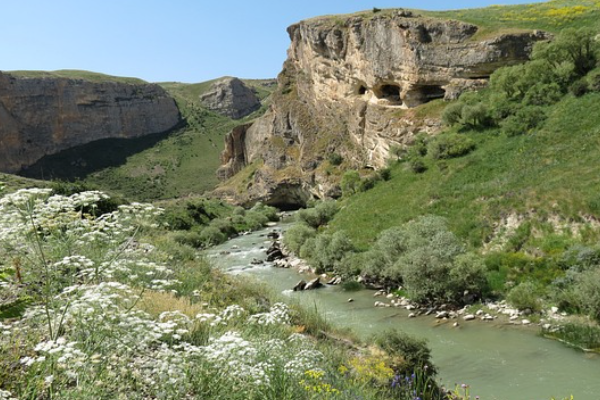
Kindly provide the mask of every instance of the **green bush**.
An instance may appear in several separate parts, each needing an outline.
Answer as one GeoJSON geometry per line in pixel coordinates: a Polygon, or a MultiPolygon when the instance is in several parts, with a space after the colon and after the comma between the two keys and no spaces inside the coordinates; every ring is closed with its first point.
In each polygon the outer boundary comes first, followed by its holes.
{"type": "Polygon", "coordinates": [[[316,231],[315,229],[304,224],[296,224],[288,229],[285,233],[283,238],[283,242],[287,248],[295,254],[299,255],[302,247],[308,239],[316,236],[316,231]]]}
{"type": "Polygon", "coordinates": [[[569,86],[569,91],[576,97],[580,97],[584,95],[588,92],[589,88],[588,87],[588,81],[585,79],[581,79],[572,83],[570,87],[569,86]]]}
{"type": "Polygon", "coordinates": [[[513,306],[521,310],[529,309],[534,312],[541,310],[541,302],[539,296],[539,289],[531,282],[527,281],[519,284],[510,290],[507,296],[507,301],[513,306]]]}
{"type": "Polygon", "coordinates": [[[597,63],[600,52],[600,44],[596,39],[597,32],[591,28],[584,27],[579,29],[571,28],[567,28],[561,31],[552,42],[538,42],[534,47],[533,58],[537,60],[544,60],[549,62],[554,68],[566,62],[572,64],[575,73],[577,77],[582,77],[595,68],[597,63]]]}
{"type": "Polygon", "coordinates": [[[588,81],[589,90],[592,91],[596,92],[600,92],[600,69],[597,69],[589,73],[587,77],[588,81]]]}
{"type": "Polygon", "coordinates": [[[464,103],[460,102],[455,102],[457,103],[452,103],[447,106],[444,110],[442,114],[442,121],[444,125],[449,126],[453,126],[461,123],[462,117],[462,111],[465,105],[464,103]]]}
{"type": "Polygon", "coordinates": [[[389,181],[391,178],[392,177],[391,168],[386,167],[379,170],[378,173],[379,178],[384,181],[389,181]]]}
{"type": "Polygon", "coordinates": [[[453,266],[449,272],[449,282],[446,296],[452,303],[461,304],[466,300],[464,297],[465,293],[476,299],[482,299],[484,294],[489,292],[487,276],[487,271],[483,259],[479,256],[473,253],[460,254],[455,258],[453,266]]]}
{"type": "Polygon", "coordinates": [[[201,242],[205,244],[206,246],[210,246],[218,244],[225,242],[228,238],[226,234],[221,231],[218,227],[214,226],[208,226],[203,229],[200,233],[200,238],[201,242]]]}
{"type": "Polygon", "coordinates": [[[336,271],[343,268],[340,263],[350,254],[354,252],[355,248],[345,232],[341,231],[337,231],[333,235],[325,234],[318,235],[315,240],[315,244],[314,253],[310,256],[309,260],[312,266],[315,267],[317,273],[323,273],[327,271],[336,271]]]}
{"type": "Polygon", "coordinates": [[[409,160],[408,163],[409,168],[412,172],[417,173],[422,173],[426,171],[427,167],[422,157],[418,158],[414,158],[409,160]]]}
{"type": "Polygon", "coordinates": [[[300,210],[296,213],[296,221],[307,225],[316,229],[327,224],[339,210],[339,206],[334,200],[320,201],[312,208],[300,210]]]}
{"type": "Polygon", "coordinates": [[[342,192],[343,197],[347,197],[359,192],[361,183],[361,178],[359,173],[355,170],[351,170],[344,173],[341,180],[340,185],[342,192]]]}
{"type": "Polygon", "coordinates": [[[583,272],[576,277],[574,288],[578,298],[580,306],[580,308],[592,318],[599,322],[600,322],[600,267],[593,268],[583,272]]]}
{"type": "Polygon", "coordinates": [[[475,147],[474,141],[468,137],[457,133],[445,133],[437,136],[430,141],[428,145],[428,154],[434,159],[446,159],[458,157],[465,155],[472,151],[475,147]]]}
{"type": "Polygon", "coordinates": [[[488,125],[488,115],[489,115],[487,106],[483,103],[478,103],[473,105],[466,105],[462,108],[460,121],[462,125],[466,126],[471,128],[484,127],[488,125]]]}
{"type": "Polygon", "coordinates": [[[333,152],[335,153],[330,153],[327,158],[330,164],[336,166],[340,166],[343,161],[343,157],[338,153],[337,153],[333,152]]]}
{"type": "Polygon", "coordinates": [[[397,375],[410,375],[417,371],[426,371],[427,375],[434,377],[437,373],[436,368],[432,365],[431,358],[431,352],[425,340],[411,336],[403,332],[396,330],[388,330],[376,335],[373,340],[381,349],[394,358],[401,361],[394,366],[394,370],[397,375]]]}
{"type": "Polygon", "coordinates": [[[541,124],[546,118],[543,108],[534,106],[524,107],[518,110],[516,114],[505,119],[500,125],[503,133],[510,137],[528,133],[541,124]]]}

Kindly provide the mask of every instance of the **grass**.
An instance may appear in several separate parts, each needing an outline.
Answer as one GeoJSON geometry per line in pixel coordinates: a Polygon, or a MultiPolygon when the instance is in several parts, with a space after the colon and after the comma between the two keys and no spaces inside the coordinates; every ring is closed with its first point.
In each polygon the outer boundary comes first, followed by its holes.
{"type": "MultiPolygon", "coordinates": [[[[568,27],[591,27],[600,30],[600,0],[554,0],[529,4],[500,6],[499,5],[482,8],[464,9],[444,11],[412,10],[417,16],[459,20],[479,26],[479,30],[472,40],[483,40],[501,34],[518,33],[534,29],[556,32],[568,27]]],[[[348,18],[360,17],[366,20],[374,18],[391,18],[398,9],[384,9],[376,13],[370,10],[349,14],[317,17],[309,20],[327,23],[332,23],[338,26],[345,26],[348,18]]]]}
{"type": "Polygon", "coordinates": [[[459,20],[477,25],[481,27],[474,39],[483,39],[493,34],[502,33],[509,33],[513,30],[526,29],[539,29],[551,32],[557,32],[564,28],[571,27],[577,28],[584,27],[600,28],[600,2],[596,0],[556,0],[550,1],[521,5],[499,6],[493,6],[482,8],[446,11],[418,11],[427,16],[459,20]]]}
{"type": "Polygon", "coordinates": [[[42,181],[28,178],[10,174],[0,173],[0,187],[4,186],[4,192],[11,193],[16,191],[20,189],[38,187],[47,187],[49,183],[42,181]]]}
{"type": "Polygon", "coordinates": [[[147,84],[147,82],[138,78],[113,76],[95,72],[80,70],[68,70],[46,71],[25,70],[21,71],[4,71],[7,73],[18,77],[33,78],[57,78],[79,79],[91,82],[113,82],[131,84],[147,84]]]}
{"type": "Polygon", "coordinates": [[[510,138],[502,137],[494,130],[465,132],[476,142],[476,150],[461,158],[436,162],[427,158],[428,170],[421,175],[407,171],[404,164],[398,164],[393,167],[391,180],[368,191],[350,198],[332,222],[332,229],[346,231],[359,246],[365,247],[372,243],[379,232],[424,214],[434,214],[448,218],[452,231],[478,248],[493,234],[494,223],[511,214],[545,217],[557,215],[567,221],[581,221],[583,216],[600,217],[597,204],[600,184],[596,160],[600,157],[600,115],[589,112],[600,99],[600,94],[596,93],[577,98],[569,96],[553,107],[546,123],[534,134],[510,138]]]}
{"type": "Polygon", "coordinates": [[[566,323],[558,327],[558,329],[545,329],[541,332],[544,336],[561,341],[570,346],[587,352],[593,352],[600,353],[600,326],[581,323],[566,323]]]}

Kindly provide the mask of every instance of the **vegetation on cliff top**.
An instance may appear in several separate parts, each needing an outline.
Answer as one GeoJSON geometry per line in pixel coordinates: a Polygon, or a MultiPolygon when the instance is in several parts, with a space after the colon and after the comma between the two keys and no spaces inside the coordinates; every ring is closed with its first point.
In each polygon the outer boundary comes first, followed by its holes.
{"type": "Polygon", "coordinates": [[[106,82],[113,82],[131,84],[145,84],[149,83],[139,78],[129,77],[122,77],[109,75],[90,71],[80,70],[66,70],[46,71],[25,70],[21,71],[4,71],[7,73],[18,77],[33,78],[58,78],[79,79],[91,82],[99,83],[106,82]]]}

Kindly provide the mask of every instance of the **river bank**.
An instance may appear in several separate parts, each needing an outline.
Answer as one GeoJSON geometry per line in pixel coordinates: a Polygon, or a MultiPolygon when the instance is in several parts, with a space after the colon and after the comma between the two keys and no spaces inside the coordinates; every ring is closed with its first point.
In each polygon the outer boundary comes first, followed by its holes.
{"type": "Polygon", "coordinates": [[[465,322],[459,319],[438,319],[433,315],[410,318],[410,310],[400,307],[374,307],[375,300],[391,303],[390,299],[374,298],[375,291],[344,292],[340,286],[325,285],[321,290],[294,292],[290,289],[301,279],[309,280],[315,276],[307,272],[301,273],[293,269],[275,268],[271,262],[266,262],[266,251],[273,240],[266,236],[274,230],[282,233],[291,224],[282,222],[273,227],[241,236],[210,250],[206,253],[218,267],[230,274],[239,275],[261,282],[291,301],[300,303],[307,307],[315,308],[331,323],[351,330],[360,337],[367,338],[380,331],[388,329],[399,329],[427,340],[432,350],[433,360],[440,372],[439,376],[442,382],[449,386],[464,383],[471,385],[473,393],[486,400],[546,399],[573,394],[577,400],[595,400],[600,392],[600,357],[595,354],[587,354],[575,351],[556,341],[545,339],[536,334],[539,329],[535,324],[525,325],[507,322],[500,317],[490,321],[476,320],[465,322]],[[253,259],[265,261],[259,264],[252,264],[253,259]],[[458,320],[459,326],[453,326],[458,320]]]}

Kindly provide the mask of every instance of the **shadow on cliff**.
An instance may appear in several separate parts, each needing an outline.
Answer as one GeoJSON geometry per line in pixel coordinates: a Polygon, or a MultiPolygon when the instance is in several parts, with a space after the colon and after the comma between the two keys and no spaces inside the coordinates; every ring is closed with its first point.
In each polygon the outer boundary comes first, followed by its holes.
{"type": "Polygon", "coordinates": [[[181,127],[177,126],[169,131],[151,134],[136,138],[115,138],[103,139],[67,149],[55,154],[45,156],[32,165],[20,170],[16,175],[45,180],[63,180],[72,181],[82,179],[93,173],[107,168],[120,166],[126,163],[128,157],[153,147],[159,142],[165,139],[181,127]]]}

